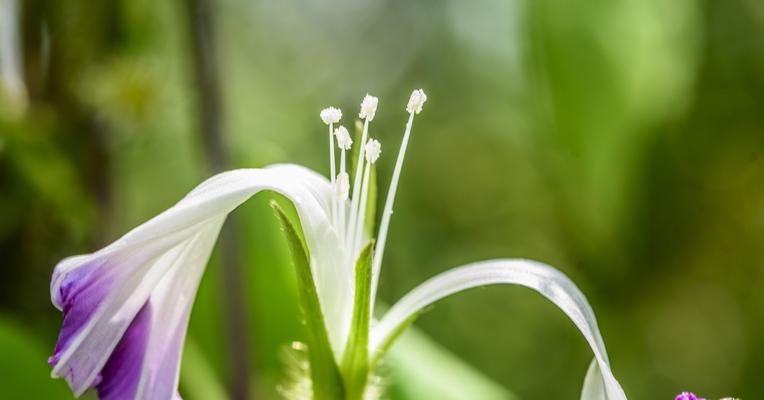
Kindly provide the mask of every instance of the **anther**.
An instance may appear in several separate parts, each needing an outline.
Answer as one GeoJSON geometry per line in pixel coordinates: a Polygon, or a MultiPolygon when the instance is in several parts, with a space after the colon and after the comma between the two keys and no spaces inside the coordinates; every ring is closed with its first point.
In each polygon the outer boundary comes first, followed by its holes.
{"type": "Polygon", "coordinates": [[[374,96],[367,94],[364,98],[361,104],[361,108],[359,114],[359,119],[364,119],[368,121],[372,121],[375,115],[378,103],[378,98],[374,96]]]}
{"type": "Polygon", "coordinates": [[[381,153],[381,146],[380,142],[375,139],[370,139],[365,146],[365,150],[368,161],[372,164],[376,162],[379,157],[381,153]]]}
{"type": "Polygon", "coordinates": [[[335,129],[334,133],[337,139],[337,143],[340,149],[345,150],[349,150],[351,147],[353,142],[349,133],[347,129],[343,126],[339,126],[339,127],[335,129]]]}
{"type": "Polygon", "coordinates": [[[408,103],[406,108],[407,112],[419,114],[422,110],[423,105],[427,99],[426,95],[421,88],[413,91],[411,95],[408,103]]]}
{"type": "Polygon", "coordinates": [[[333,107],[328,107],[320,112],[320,117],[324,123],[328,125],[332,123],[336,123],[339,122],[342,116],[342,113],[340,109],[333,107]]]}

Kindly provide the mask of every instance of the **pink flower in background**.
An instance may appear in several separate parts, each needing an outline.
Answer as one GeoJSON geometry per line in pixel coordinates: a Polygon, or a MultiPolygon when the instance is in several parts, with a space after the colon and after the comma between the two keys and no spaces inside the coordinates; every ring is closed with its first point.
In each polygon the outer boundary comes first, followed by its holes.
{"type": "Polygon", "coordinates": [[[683,392],[681,393],[675,397],[675,400],[705,400],[705,399],[697,397],[696,395],[690,392],[683,392]]]}

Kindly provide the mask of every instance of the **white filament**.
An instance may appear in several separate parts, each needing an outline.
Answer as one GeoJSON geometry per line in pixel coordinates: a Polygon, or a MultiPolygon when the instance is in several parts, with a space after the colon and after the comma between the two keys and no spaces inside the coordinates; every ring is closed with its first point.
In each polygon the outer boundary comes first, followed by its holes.
{"type": "MultiPolygon", "coordinates": [[[[361,182],[363,171],[362,167],[365,160],[365,146],[362,144],[366,142],[366,140],[368,133],[369,120],[368,119],[364,121],[364,123],[362,134],[361,144],[359,148],[359,153],[356,167],[354,175],[354,180],[352,192],[350,218],[348,225],[348,230],[352,231],[356,219],[358,215],[358,210],[360,198],[359,199],[361,182]]],[[[346,238],[346,245],[351,247],[352,243],[348,242],[350,238],[346,238]]]]}
{"type": "Polygon", "coordinates": [[[371,306],[373,310],[381,267],[390,221],[393,211],[393,206],[402,168],[403,162],[409,139],[415,113],[412,111],[409,116],[402,141],[396,161],[389,189],[387,195],[381,219],[374,255],[372,266],[371,301],[371,306]]]}

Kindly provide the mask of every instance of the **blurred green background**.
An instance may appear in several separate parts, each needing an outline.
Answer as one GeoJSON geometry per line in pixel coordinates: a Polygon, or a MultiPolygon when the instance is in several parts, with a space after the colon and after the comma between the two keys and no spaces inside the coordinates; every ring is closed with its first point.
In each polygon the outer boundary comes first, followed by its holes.
{"type": "MultiPolygon", "coordinates": [[[[686,389],[711,398],[733,395],[749,399],[764,398],[764,267],[764,3],[759,0],[661,0],[299,1],[181,0],[172,1],[0,0],[0,355],[0,398],[71,398],[64,382],[51,380],[45,360],[52,351],[62,317],[50,304],[48,286],[53,265],[65,256],[96,250],[177,201],[196,184],[221,167],[255,167],[277,162],[295,162],[328,173],[324,127],[317,114],[327,104],[341,107],[350,123],[365,92],[381,97],[372,132],[384,144],[379,169],[380,189],[387,186],[405,120],[404,105],[412,88],[423,87],[430,98],[413,131],[381,279],[380,298],[389,304],[432,274],[468,261],[505,256],[535,258],[556,266],[571,276],[588,296],[597,314],[615,372],[631,399],[668,398],[686,389]],[[212,64],[217,89],[210,92],[200,71],[212,64]]],[[[494,286],[447,299],[419,318],[415,332],[398,345],[385,368],[392,399],[499,398],[576,399],[591,353],[578,331],[553,305],[527,290],[494,286]]],[[[273,398],[285,372],[280,355],[287,344],[302,337],[288,252],[264,195],[234,211],[230,231],[236,245],[216,249],[194,306],[180,385],[186,399],[216,399],[243,392],[252,398],[273,398]],[[227,273],[240,276],[232,289],[220,260],[236,260],[227,273]],[[230,309],[231,292],[242,294],[238,309],[230,309]]]]}

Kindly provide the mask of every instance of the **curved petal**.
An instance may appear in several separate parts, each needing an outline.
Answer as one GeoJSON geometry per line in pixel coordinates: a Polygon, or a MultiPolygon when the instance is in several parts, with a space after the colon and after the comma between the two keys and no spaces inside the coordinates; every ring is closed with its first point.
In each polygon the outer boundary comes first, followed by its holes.
{"type": "Polygon", "coordinates": [[[148,303],[152,311],[149,334],[146,343],[146,355],[143,359],[140,380],[135,380],[137,399],[170,399],[177,395],[180,361],[189,318],[194,299],[207,262],[224,219],[222,217],[210,223],[208,227],[197,235],[191,245],[189,254],[185,265],[178,265],[163,278],[153,292],[148,303]]]}
{"type": "MultiPolygon", "coordinates": [[[[292,201],[300,217],[307,245],[314,258],[322,261],[314,266],[318,289],[325,288],[324,293],[332,301],[322,302],[327,320],[342,318],[342,295],[352,296],[352,286],[330,281],[331,268],[336,268],[337,237],[327,218],[331,188],[329,182],[318,174],[305,168],[292,165],[280,165],[264,169],[246,169],[230,171],[214,176],[201,184],[174,206],[131,231],[110,245],[92,254],[67,258],[56,266],[51,284],[52,303],[64,312],[64,321],[55,352],[49,361],[54,367],[52,375],[65,377],[75,394],[81,394],[90,387],[102,384],[102,370],[125,337],[133,335],[132,326],[146,318],[153,320],[166,308],[154,293],[184,291],[195,284],[175,286],[175,281],[192,276],[198,281],[209,253],[199,254],[197,241],[202,233],[211,229],[215,233],[201,236],[213,243],[218,231],[209,227],[222,222],[226,215],[257,192],[267,190],[278,192],[292,201]],[[197,267],[189,259],[202,259],[197,267]]],[[[173,326],[163,325],[168,330],[185,330],[188,311],[173,311],[173,326]]],[[[182,334],[174,340],[157,338],[153,328],[148,338],[150,352],[155,341],[166,342],[170,348],[182,346],[182,334]]],[[[143,365],[141,389],[154,393],[150,378],[145,378],[145,369],[151,366],[143,365]]],[[[190,307],[190,301],[179,308],[190,307]]]]}
{"type": "Polygon", "coordinates": [[[581,400],[607,400],[607,397],[601,371],[596,360],[592,360],[588,369],[585,377],[581,395],[581,400]]]}
{"type": "Polygon", "coordinates": [[[571,280],[559,271],[547,265],[534,261],[515,259],[501,259],[474,263],[455,268],[432,278],[417,287],[402,298],[390,309],[373,329],[371,339],[371,351],[376,353],[395,335],[401,325],[406,323],[419,311],[438,300],[458,292],[471,288],[495,284],[512,284],[524,286],[535,290],[557,305],[574,323],[584,336],[592,349],[601,374],[608,400],[627,399],[620,385],[612,374],[604,344],[601,337],[593,311],[583,295],[571,280]]]}

